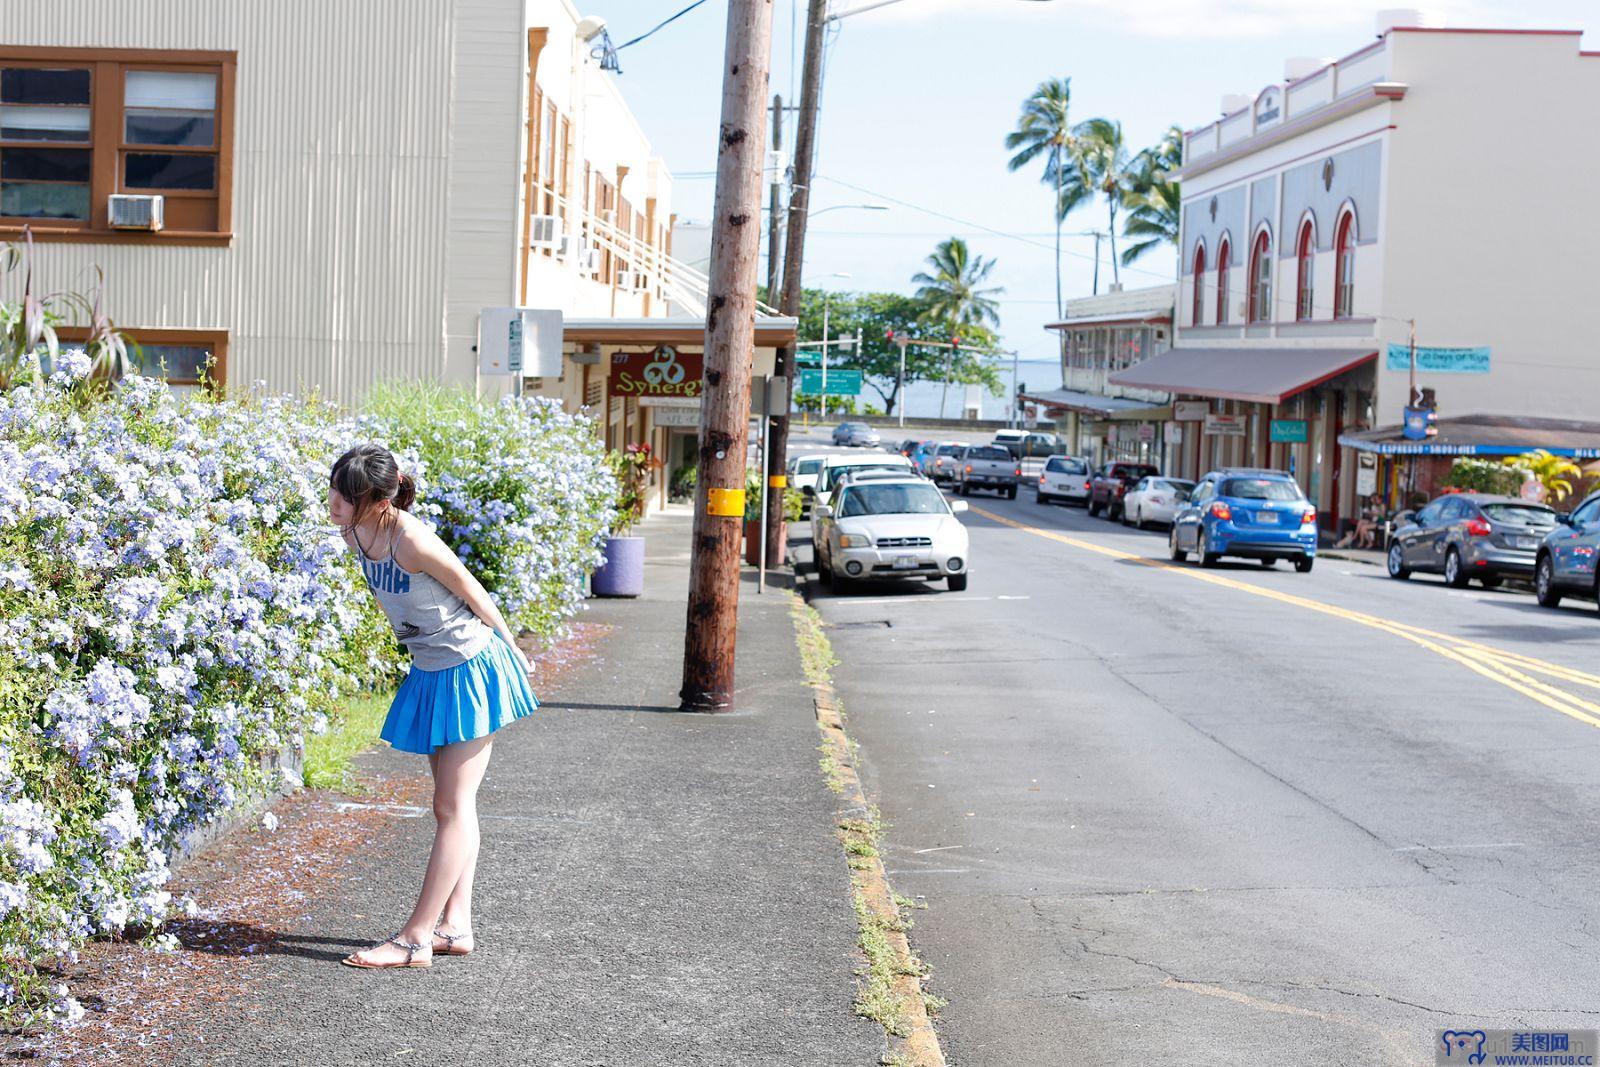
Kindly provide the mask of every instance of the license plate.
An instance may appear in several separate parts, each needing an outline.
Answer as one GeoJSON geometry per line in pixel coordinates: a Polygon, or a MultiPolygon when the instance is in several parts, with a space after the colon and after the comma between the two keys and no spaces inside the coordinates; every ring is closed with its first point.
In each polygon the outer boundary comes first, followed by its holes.
{"type": "Polygon", "coordinates": [[[893,565],[896,570],[915,569],[918,564],[917,557],[913,555],[903,555],[896,558],[893,565]]]}
{"type": "Polygon", "coordinates": [[[1275,525],[1280,523],[1280,517],[1277,512],[1269,511],[1258,511],[1256,515],[1257,522],[1261,524],[1270,524],[1275,525]]]}
{"type": "Polygon", "coordinates": [[[1529,536],[1516,536],[1512,538],[1514,546],[1520,548],[1537,548],[1540,543],[1540,538],[1529,536]]]}

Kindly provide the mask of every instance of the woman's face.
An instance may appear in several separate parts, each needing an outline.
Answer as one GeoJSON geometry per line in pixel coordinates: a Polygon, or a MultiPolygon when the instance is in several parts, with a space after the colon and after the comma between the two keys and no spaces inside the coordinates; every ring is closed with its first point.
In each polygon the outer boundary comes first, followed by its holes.
{"type": "Polygon", "coordinates": [[[341,527],[349,527],[354,517],[354,507],[338,490],[330,486],[328,493],[328,508],[330,517],[335,524],[341,527]]]}

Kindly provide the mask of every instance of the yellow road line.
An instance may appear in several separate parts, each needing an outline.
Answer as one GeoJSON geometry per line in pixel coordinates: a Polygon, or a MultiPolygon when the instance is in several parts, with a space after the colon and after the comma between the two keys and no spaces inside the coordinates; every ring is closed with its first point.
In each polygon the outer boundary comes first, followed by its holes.
{"type": "Polygon", "coordinates": [[[1359,624],[1400,637],[1565,715],[1592,726],[1600,727],[1600,706],[1524,673],[1530,671],[1600,689],[1600,677],[1473,641],[1233,579],[1214,573],[1175,565],[1019,521],[973,506],[970,511],[1008,527],[1108,557],[1164,570],[1359,624]]]}

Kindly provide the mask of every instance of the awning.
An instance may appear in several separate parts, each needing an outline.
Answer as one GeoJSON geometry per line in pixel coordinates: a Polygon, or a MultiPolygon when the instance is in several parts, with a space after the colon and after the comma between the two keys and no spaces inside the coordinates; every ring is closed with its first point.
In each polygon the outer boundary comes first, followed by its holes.
{"type": "MultiPolygon", "coordinates": [[[[703,345],[706,328],[705,319],[684,317],[644,317],[640,318],[566,318],[563,324],[563,340],[573,343],[703,345]]],[[[795,342],[798,321],[795,317],[757,315],[755,321],[755,342],[758,347],[792,346],[795,342]]]]}
{"type": "Polygon", "coordinates": [[[1147,401],[1136,400],[1063,389],[1024,392],[1021,397],[1024,402],[1037,404],[1049,408],[1078,411],[1102,418],[1124,417],[1121,414],[1148,410],[1155,411],[1156,407],[1147,401]]]}
{"type": "Polygon", "coordinates": [[[1173,348],[1108,376],[1110,384],[1169,392],[1176,394],[1274,404],[1377,359],[1376,349],[1268,348],[1194,348],[1173,348]]]}
{"type": "Polygon", "coordinates": [[[1582,459],[1600,458],[1600,423],[1533,417],[1481,415],[1437,419],[1436,436],[1419,441],[1406,439],[1399,425],[1340,435],[1339,444],[1359,451],[1401,456],[1497,456],[1518,455],[1540,448],[1558,456],[1582,459]]]}

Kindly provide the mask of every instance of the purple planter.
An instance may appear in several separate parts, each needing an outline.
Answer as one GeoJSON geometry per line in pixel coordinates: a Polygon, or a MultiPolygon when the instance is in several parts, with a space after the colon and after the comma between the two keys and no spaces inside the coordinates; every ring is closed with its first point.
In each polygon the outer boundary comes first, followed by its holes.
{"type": "Polygon", "coordinates": [[[605,561],[592,573],[591,586],[593,594],[598,597],[636,597],[642,594],[644,585],[645,538],[631,536],[608,538],[604,548],[605,561]]]}

